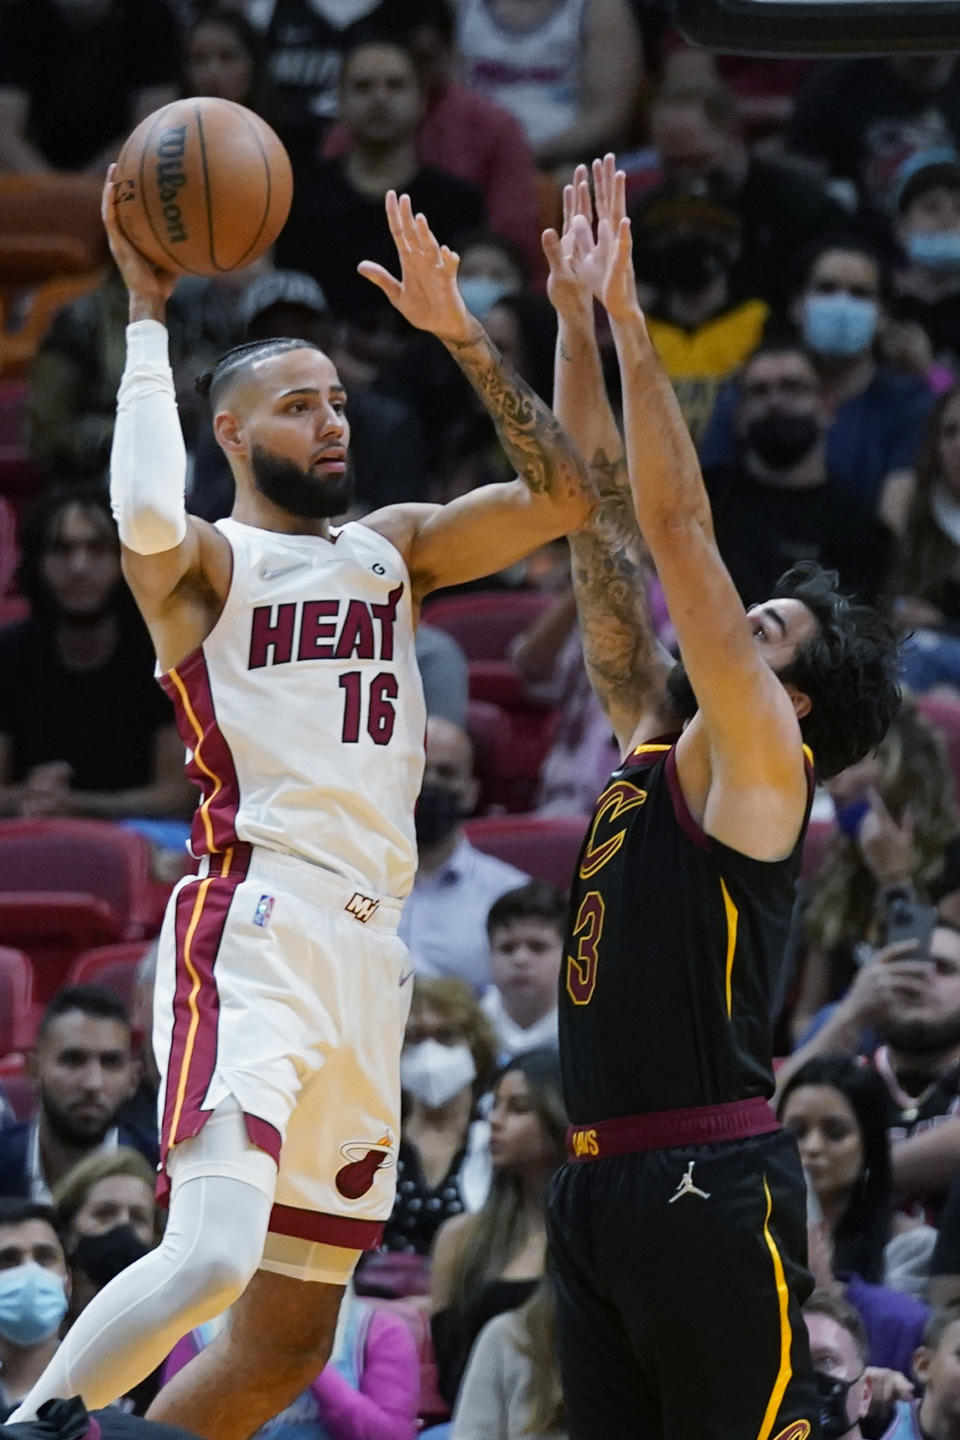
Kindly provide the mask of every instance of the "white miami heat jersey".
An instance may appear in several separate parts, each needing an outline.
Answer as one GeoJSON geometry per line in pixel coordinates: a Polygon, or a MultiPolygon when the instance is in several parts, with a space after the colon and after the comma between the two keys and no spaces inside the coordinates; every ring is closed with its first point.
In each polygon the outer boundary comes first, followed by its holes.
{"type": "Polygon", "coordinates": [[[187,772],[203,793],[190,834],[193,855],[220,853],[240,841],[286,852],[334,871],[372,894],[404,898],[411,888],[417,862],[413,814],[423,775],[426,713],[415,649],[409,575],[401,556],[391,543],[361,523],[348,523],[328,538],[270,532],[227,519],[216,522],[233,550],[232,578],[223,611],[203,645],[159,680],[175,706],[179,732],[187,748],[187,772]]]}

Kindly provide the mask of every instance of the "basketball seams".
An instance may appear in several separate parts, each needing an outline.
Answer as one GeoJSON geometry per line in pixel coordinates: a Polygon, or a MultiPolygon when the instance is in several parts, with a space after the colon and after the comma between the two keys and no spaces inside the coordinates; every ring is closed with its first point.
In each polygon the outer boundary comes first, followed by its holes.
{"type": "Polygon", "coordinates": [[[260,225],[250,243],[235,262],[235,266],[242,265],[262,235],[270,215],[272,191],[272,178],[270,161],[259,134],[246,115],[241,115],[242,119],[259,152],[263,164],[266,182],[266,191],[263,214],[260,225]]]}
{"type": "Polygon", "coordinates": [[[200,153],[200,158],[203,177],[204,204],[207,220],[208,251],[210,258],[210,263],[219,270],[223,270],[218,261],[215,252],[214,234],[210,186],[211,179],[207,163],[207,159],[202,114],[199,106],[194,106],[194,114],[200,153]]]}

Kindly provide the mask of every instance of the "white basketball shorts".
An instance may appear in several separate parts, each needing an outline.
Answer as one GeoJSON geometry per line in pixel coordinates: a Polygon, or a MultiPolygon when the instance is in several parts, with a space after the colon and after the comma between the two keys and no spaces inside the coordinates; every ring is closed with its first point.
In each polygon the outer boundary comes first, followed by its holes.
{"type": "Polygon", "coordinates": [[[277,1161],[278,1177],[269,1234],[358,1251],[375,1247],[393,1207],[400,1120],[399,1058],[412,989],[412,966],[405,946],[395,933],[401,902],[361,893],[335,875],[280,852],[240,845],[200,862],[200,874],[182,879],[171,896],[160,937],[154,1011],[154,1046],[160,1073],[161,1196],[167,1187],[166,1160],[173,1146],[198,1134],[216,1106],[231,1095],[243,1110],[248,1138],[277,1161]]]}

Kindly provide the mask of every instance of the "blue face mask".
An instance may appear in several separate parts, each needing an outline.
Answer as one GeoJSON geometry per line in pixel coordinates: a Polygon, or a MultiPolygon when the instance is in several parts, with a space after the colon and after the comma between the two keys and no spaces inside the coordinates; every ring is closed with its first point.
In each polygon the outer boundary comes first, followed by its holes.
{"type": "Polygon", "coordinates": [[[931,270],[944,271],[960,269],[960,230],[909,234],[906,238],[905,247],[910,260],[920,266],[931,270]]]}
{"type": "Polygon", "coordinates": [[[878,303],[841,292],[831,294],[816,294],[805,297],[803,308],[803,337],[808,346],[819,355],[837,357],[851,357],[867,350],[875,335],[878,319],[878,303]]]}
{"type": "Polygon", "coordinates": [[[458,283],[463,300],[471,314],[480,319],[505,295],[511,293],[512,288],[509,282],[479,275],[462,278],[458,283]]]}
{"type": "Polygon", "coordinates": [[[24,1347],[30,1347],[50,1338],[57,1330],[66,1312],[68,1303],[63,1279],[56,1273],[33,1262],[0,1272],[0,1334],[11,1343],[24,1347]]]}

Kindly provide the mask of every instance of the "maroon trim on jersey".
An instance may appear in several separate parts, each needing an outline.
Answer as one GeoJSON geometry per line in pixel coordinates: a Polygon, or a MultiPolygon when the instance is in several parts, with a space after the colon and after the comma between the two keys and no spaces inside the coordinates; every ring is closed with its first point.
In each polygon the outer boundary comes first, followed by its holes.
{"type": "Polygon", "coordinates": [[[371,1250],[379,1247],[386,1222],[368,1220],[306,1210],[286,1205],[274,1204],[267,1229],[272,1233],[350,1249],[371,1250]]]}
{"type": "Polygon", "coordinates": [[[221,874],[194,879],[184,886],[177,896],[175,914],[176,982],[173,1006],[174,1018],[160,1135],[161,1166],[173,1145],[200,1132],[210,1112],[201,1108],[215,1068],[220,1001],[214,971],[227,917],[237,885],[245,879],[249,862],[249,847],[242,847],[242,853],[227,852],[220,863],[221,874]]]}
{"type": "Polygon", "coordinates": [[[731,1141],[774,1132],[782,1128],[774,1112],[764,1097],[753,1097],[718,1105],[652,1112],[569,1127],[567,1134],[567,1156],[573,1162],[588,1162],[612,1156],[638,1152],[731,1141]]]}
{"type": "Polygon", "coordinates": [[[692,842],[702,849],[709,849],[708,837],[690,811],[682,791],[677,770],[675,746],[666,756],[665,774],[676,818],[680,827],[692,842]]]}
{"type": "Polygon", "coordinates": [[[205,656],[201,647],[192,652],[182,663],[160,677],[160,684],[173,703],[178,733],[192,756],[186,767],[188,776],[199,788],[203,797],[195,813],[191,833],[191,851],[196,856],[225,850],[237,843],[235,824],[240,798],[238,780],[230,748],[218,724],[205,656]]]}
{"type": "MultiPolygon", "coordinates": [[[[248,1138],[253,1145],[269,1154],[279,1168],[282,1138],[278,1130],[268,1121],[244,1111],[243,1118],[248,1138]]],[[[155,1187],[155,1197],[158,1203],[164,1206],[168,1206],[171,1187],[170,1177],[165,1169],[161,1169],[155,1187]]],[[[201,1130],[203,1124],[212,1112],[202,1112],[201,1130]]]]}

